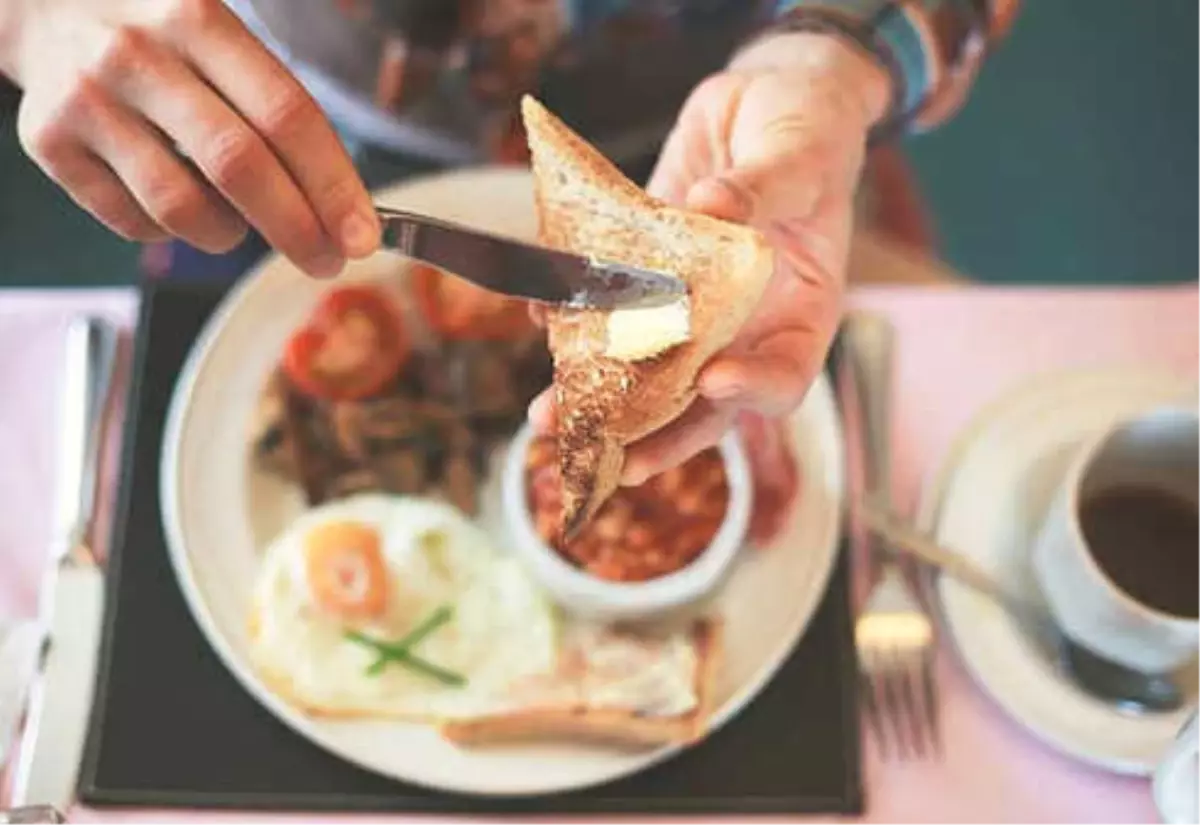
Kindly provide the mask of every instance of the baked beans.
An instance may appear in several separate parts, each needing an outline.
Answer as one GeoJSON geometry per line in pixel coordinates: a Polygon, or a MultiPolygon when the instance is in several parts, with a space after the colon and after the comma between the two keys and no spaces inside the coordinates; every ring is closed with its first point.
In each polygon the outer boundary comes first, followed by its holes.
{"type": "Polygon", "coordinates": [[[599,578],[615,581],[642,581],[670,574],[688,565],[708,547],[723,521],[729,500],[729,490],[722,456],[716,447],[701,452],[680,466],[652,478],[638,488],[621,487],[571,541],[562,546],[557,540],[562,505],[557,447],[553,438],[543,436],[532,440],[526,463],[527,494],[536,530],[562,557],[599,578]]]}

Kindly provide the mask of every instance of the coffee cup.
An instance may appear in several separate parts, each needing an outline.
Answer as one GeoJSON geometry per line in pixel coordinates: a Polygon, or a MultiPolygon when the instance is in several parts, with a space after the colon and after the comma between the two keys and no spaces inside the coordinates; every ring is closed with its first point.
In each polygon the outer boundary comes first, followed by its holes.
{"type": "Polygon", "coordinates": [[[1151,674],[1167,673],[1195,657],[1200,639],[1198,576],[1197,500],[1200,430],[1195,409],[1159,408],[1120,422],[1083,446],[1073,458],[1041,526],[1033,550],[1033,569],[1054,617],[1066,635],[1100,656],[1132,669],[1151,674]]]}

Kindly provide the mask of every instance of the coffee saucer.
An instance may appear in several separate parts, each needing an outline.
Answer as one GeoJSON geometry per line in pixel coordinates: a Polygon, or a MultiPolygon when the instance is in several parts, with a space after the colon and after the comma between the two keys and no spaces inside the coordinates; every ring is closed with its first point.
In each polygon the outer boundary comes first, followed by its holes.
{"type": "MultiPolygon", "coordinates": [[[[1033,540],[1075,450],[1119,420],[1164,404],[1196,404],[1196,386],[1179,378],[1138,370],[1056,372],[1017,388],[980,413],[956,441],[942,467],[930,479],[923,492],[919,521],[943,545],[966,555],[1011,588],[1033,595],[1039,592],[1029,564],[1033,540]]],[[[1150,775],[1191,711],[1186,707],[1167,713],[1133,715],[1093,697],[1061,671],[1052,651],[991,600],[943,575],[932,586],[945,630],[974,679],[1009,715],[1047,744],[1083,761],[1123,774],[1150,775]]],[[[1196,688],[1193,672],[1186,705],[1195,704],[1196,688]]]]}

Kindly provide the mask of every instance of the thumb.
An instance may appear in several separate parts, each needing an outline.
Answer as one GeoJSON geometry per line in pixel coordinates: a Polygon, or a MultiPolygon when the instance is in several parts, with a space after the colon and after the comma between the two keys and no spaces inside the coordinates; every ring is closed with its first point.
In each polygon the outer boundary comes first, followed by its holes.
{"type": "Polygon", "coordinates": [[[813,163],[810,154],[789,147],[787,151],[778,153],[767,151],[748,162],[740,163],[713,176],[699,180],[688,191],[685,202],[688,208],[731,221],[763,225],[777,221],[804,220],[814,213],[824,192],[827,179],[821,165],[813,163]]]}
{"type": "Polygon", "coordinates": [[[780,72],[768,72],[756,78],[744,88],[727,134],[725,167],[714,174],[718,181],[705,180],[697,182],[688,193],[688,204],[694,208],[712,207],[724,214],[733,211],[739,219],[761,225],[777,222],[803,222],[814,218],[827,197],[848,202],[857,184],[865,153],[866,131],[859,117],[850,115],[838,101],[819,98],[803,103],[797,100],[797,78],[780,72]]]}
{"type": "Polygon", "coordinates": [[[779,252],[786,254],[788,267],[812,283],[828,283],[845,270],[859,162],[855,153],[841,150],[836,142],[823,141],[801,126],[762,130],[752,138],[731,145],[732,165],[692,184],[685,199],[687,208],[731,221],[751,225],[767,233],[779,252]]]}

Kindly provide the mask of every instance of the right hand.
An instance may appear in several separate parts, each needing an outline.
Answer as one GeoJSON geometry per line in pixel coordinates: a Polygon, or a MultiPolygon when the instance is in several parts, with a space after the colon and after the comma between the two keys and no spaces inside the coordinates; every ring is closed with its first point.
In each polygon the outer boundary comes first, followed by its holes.
{"type": "Polygon", "coordinates": [[[331,125],[305,90],[219,0],[0,0],[0,70],[24,89],[18,120],[20,142],[29,156],[81,206],[113,230],[129,240],[152,241],[174,235],[209,253],[229,250],[241,240],[249,223],[268,243],[313,276],[331,276],[341,270],[346,258],[366,256],[379,245],[380,227],[367,192],[331,125]]]}

